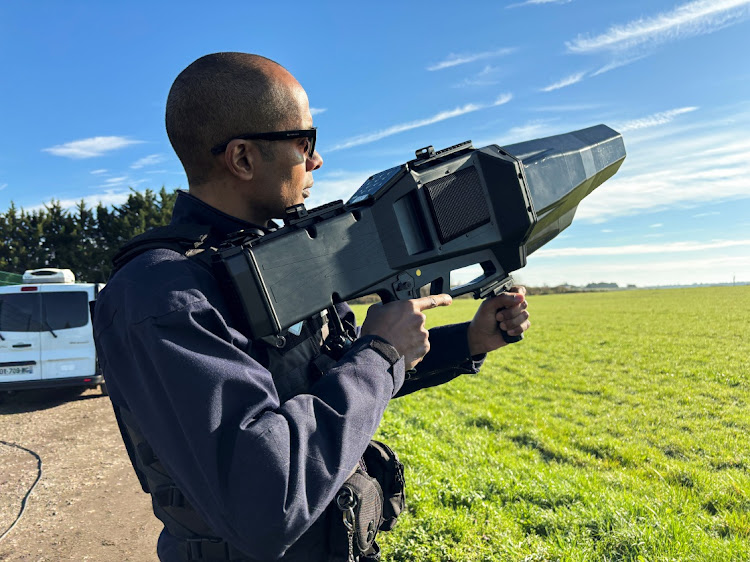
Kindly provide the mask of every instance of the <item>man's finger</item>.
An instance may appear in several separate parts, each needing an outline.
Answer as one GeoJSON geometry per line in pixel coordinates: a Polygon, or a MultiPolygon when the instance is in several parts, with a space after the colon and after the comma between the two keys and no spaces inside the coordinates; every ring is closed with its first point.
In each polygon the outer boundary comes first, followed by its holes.
{"type": "Polygon", "coordinates": [[[511,319],[523,314],[529,315],[526,311],[528,307],[527,300],[519,304],[514,304],[511,306],[501,308],[496,310],[496,319],[500,322],[506,319],[511,319]]]}
{"type": "Polygon", "coordinates": [[[447,306],[452,303],[452,299],[450,295],[446,294],[441,294],[437,295],[433,295],[416,299],[412,299],[418,311],[421,311],[442,306],[447,306]]]}
{"type": "Polygon", "coordinates": [[[519,326],[525,322],[529,320],[529,313],[524,310],[519,313],[509,317],[499,314],[500,318],[496,318],[500,324],[501,329],[508,331],[515,328],[519,326]]]}
{"type": "Polygon", "coordinates": [[[521,303],[525,301],[525,293],[508,292],[504,292],[492,298],[493,305],[498,306],[501,308],[508,308],[521,303]]]}
{"type": "Polygon", "coordinates": [[[525,295],[527,291],[525,286],[513,286],[509,291],[509,292],[514,293],[519,293],[525,295]]]}

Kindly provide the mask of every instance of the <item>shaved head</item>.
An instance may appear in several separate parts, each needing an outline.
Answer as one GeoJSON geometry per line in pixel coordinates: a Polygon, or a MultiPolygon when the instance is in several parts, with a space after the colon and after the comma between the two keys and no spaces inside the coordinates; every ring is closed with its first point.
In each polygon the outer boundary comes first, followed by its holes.
{"type": "Polygon", "coordinates": [[[211,152],[211,147],[243,134],[284,129],[285,122],[298,117],[299,110],[295,98],[295,91],[301,88],[292,75],[278,63],[261,56],[243,53],[226,52],[207,55],[198,59],[182,71],[175,80],[169,92],[166,108],[166,129],[172,146],[183,165],[191,185],[200,185],[210,180],[215,168],[215,160],[211,152]]]}

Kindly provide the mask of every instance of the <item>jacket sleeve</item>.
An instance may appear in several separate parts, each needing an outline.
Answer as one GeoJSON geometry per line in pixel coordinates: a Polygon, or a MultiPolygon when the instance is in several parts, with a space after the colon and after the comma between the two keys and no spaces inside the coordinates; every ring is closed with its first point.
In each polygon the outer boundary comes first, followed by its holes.
{"type": "Polygon", "coordinates": [[[368,345],[372,338],[362,338],[306,393],[281,404],[270,373],[247,353],[252,343],[227,323],[226,318],[212,303],[222,301],[217,288],[198,275],[198,279],[168,280],[173,287],[156,296],[123,282],[106,287],[97,307],[96,332],[100,359],[113,402],[128,408],[140,424],[141,431],[182,492],[216,533],[254,558],[278,559],[320,516],[357,463],[377,429],[388,401],[399,391],[404,379],[403,359],[392,365],[368,345]]]}
{"type": "MultiPolygon", "coordinates": [[[[471,356],[469,350],[468,337],[467,333],[469,322],[436,327],[429,329],[430,351],[416,367],[416,372],[408,376],[396,397],[404,396],[418,390],[435,386],[446,383],[463,374],[477,374],[486,358],[486,354],[471,356]]],[[[347,303],[337,305],[337,311],[344,323],[354,327],[359,332],[354,313],[347,303]]]]}
{"type": "Polygon", "coordinates": [[[478,373],[487,355],[470,356],[467,336],[468,322],[442,326],[429,329],[430,351],[416,367],[416,372],[408,377],[398,393],[397,398],[418,390],[435,386],[448,382],[463,374],[474,374],[478,373]]]}

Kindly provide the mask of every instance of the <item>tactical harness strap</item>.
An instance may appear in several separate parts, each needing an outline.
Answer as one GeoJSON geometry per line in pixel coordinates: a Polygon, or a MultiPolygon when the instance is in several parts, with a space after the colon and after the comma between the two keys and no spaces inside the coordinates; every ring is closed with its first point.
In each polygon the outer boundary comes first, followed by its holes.
{"type": "MultiPolygon", "coordinates": [[[[113,274],[138,255],[153,249],[171,249],[188,257],[192,257],[201,254],[201,246],[211,234],[212,229],[204,225],[184,224],[186,225],[169,225],[154,228],[135,237],[121,247],[112,260],[114,267],[113,274]]],[[[205,263],[210,266],[210,258],[205,263]]]]}

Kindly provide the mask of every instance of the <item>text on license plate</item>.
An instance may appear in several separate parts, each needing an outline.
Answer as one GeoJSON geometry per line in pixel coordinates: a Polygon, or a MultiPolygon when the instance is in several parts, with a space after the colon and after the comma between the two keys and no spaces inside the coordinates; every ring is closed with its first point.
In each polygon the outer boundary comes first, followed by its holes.
{"type": "Polygon", "coordinates": [[[29,366],[25,366],[23,367],[0,367],[0,375],[7,375],[28,374],[33,374],[33,367],[29,366]]]}

